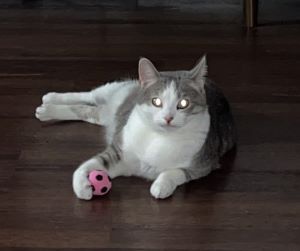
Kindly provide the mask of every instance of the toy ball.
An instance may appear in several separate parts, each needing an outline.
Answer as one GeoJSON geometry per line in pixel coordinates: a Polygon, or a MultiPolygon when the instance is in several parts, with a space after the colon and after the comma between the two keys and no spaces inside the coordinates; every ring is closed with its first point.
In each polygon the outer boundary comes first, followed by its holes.
{"type": "Polygon", "coordinates": [[[89,173],[89,177],[88,177],[92,187],[93,191],[93,195],[101,196],[107,194],[110,190],[112,186],[112,184],[111,180],[106,171],[100,170],[94,170],[89,173]]]}

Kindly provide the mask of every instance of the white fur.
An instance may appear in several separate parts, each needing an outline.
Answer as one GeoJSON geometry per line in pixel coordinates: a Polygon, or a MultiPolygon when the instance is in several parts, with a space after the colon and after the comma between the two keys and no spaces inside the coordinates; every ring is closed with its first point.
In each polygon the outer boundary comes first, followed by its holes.
{"type": "Polygon", "coordinates": [[[173,193],[177,186],[178,186],[184,183],[186,179],[185,174],[179,169],[171,169],[160,174],[156,180],[155,180],[151,186],[150,191],[153,197],[157,198],[165,198],[169,197],[173,193]]]}
{"type": "Polygon", "coordinates": [[[60,104],[66,104],[70,105],[77,104],[94,104],[94,103],[91,96],[91,92],[68,93],[58,93],[52,92],[43,96],[42,100],[44,104],[50,103],[59,105],[60,104]]]}
{"type": "Polygon", "coordinates": [[[153,120],[160,125],[166,125],[165,117],[174,117],[174,120],[171,122],[174,126],[174,122],[176,125],[176,122],[177,116],[175,116],[177,112],[177,108],[176,110],[178,100],[177,93],[173,82],[171,82],[169,86],[163,91],[160,97],[161,101],[162,99],[163,104],[162,108],[157,108],[157,113],[156,111],[153,120]]]}
{"type": "Polygon", "coordinates": [[[164,132],[156,131],[145,122],[139,111],[140,107],[138,105],[132,113],[123,131],[123,145],[124,161],[126,161],[128,166],[136,166],[136,170],[134,174],[151,180],[155,180],[150,189],[151,194],[156,198],[165,198],[171,195],[177,186],[185,183],[185,176],[181,169],[188,168],[194,155],[204,144],[210,125],[210,117],[207,110],[203,111],[203,114],[195,116],[193,120],[191,120],[182,128],[164,132]]]}
{"type": "Polygon", "coordinates": [[[102,125],[108,128],[107,138],[108,142],[111,142],[111,137],[113,134],[115,129],[114,124],[115,114],[118,108],[123,102],[128,95],[137,84],[138,81],[132,80],[121,82],[113,82],[97,88],[90,92],[72,93],[54,93],[56,92],[49,93],[43,96],[43,104],[36,109],[35,115],[40,121],[59,120],[82,120],[91,123],[102,125]]]}
{"type": "Polygon", "coordinates": [[[204,144],[209,127],[210,121],[208,111],[203,112],[203,115],[195,118],[182,128],[168,132],[162,132],[156,131],[144,122],[138,111],[139,107],[136,107],[132,113],[123,131],[123,151],[125,155],[130,155],[132,160],[135,158],[141,162],[152,167],[148,169],[141,169],[137,170],[137,175],[150,179],[155,179],[160,173],[169,169],[180,168],[188,168],[194,155],[202,146],[204,144]]]}
{"type": "Polygon", "coordinates": [[[75,193],[78,198],[88,200],[92,198],[92,190],[91,185],[88,179],[88,175],[91,171],[99,168],[99,164],[97,160],[93,159],[90,159],[82,164],[74,173],[73,176],[73,189],[75,193]]]}
{"type": "Polygon", "coordinates": [[[45,103],[36,109],[36,116],[39,120],[43,121],[56,120],[82,120],[90,123],[97,124],[102,124],[99,120],[99,113],[101,113],[101,107],[92,106],[86,105],[69,105],[45,103]]]}

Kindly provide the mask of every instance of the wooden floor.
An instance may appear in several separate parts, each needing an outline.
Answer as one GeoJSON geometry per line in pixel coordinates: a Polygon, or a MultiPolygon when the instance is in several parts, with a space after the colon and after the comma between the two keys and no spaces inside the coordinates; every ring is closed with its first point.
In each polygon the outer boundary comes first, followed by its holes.
{"type": "Polygon", "coordinates": [[[30,10],[0,10],[0,133],[1,137],[0,154],[0,250],[202,250],[256,250],[280,250],[293,251],[300,250],[300,50],[300,25],[264,26],[248,32],[237,25],[203,25],[195,23],[171,24],[139,22],[129,23],[116,22],[108,23],[101,14],[90,11],[30,10]],[[143,55],[152,59],[161,70],[190,68],[203,53],[208,53],[209,76],[219,83],[231,102],[239,131],[239,143],[236,153],[232,152],[223,161],[223,169],[203,179],[180,187],[172,198],[162,201],[154,200],[149,194],[150,182],[136,178],[119,178],[113,181],[113,188],[109,196],[88,202],[78,200],[72,192],[71,183],[72,172],[80,163],[104,148],[103,129],[97,126],[78,122],[54,123],[42,123],[34,118],[34,109],[40,104],[42,95],[50,91],[73,91],[88,90],[109,80],[136,75],[138,58],[143,55]]]}

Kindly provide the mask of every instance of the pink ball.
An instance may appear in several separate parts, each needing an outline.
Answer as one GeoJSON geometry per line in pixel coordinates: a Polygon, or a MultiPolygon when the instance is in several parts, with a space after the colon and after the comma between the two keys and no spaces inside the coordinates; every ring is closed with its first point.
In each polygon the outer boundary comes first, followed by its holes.
{"type": "Polygon", "coordinates": [[[89,180],[92,186],[93,191],[93,195],[103,195],[107,194],[110,190],[112,186],[111,180],[106,171],[100,170],[94,170],[89,173],[89,180]]]}

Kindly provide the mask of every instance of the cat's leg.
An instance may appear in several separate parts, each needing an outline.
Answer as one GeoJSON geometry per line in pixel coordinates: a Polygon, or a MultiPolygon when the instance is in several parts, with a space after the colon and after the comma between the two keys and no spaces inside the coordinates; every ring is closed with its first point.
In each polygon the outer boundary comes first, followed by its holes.
{"type": "Polygon", "coordinates": [[[80,104],[93,105],[97,105],[105,103],[108,100],[117,92],[122,88],[126,87],[126,83],[130,83],[133,81],[124,81],[120,82],[116,82],[108,83],[88,92],[73,92],[61,93],[51,92],[43,96],[42,100],[44,104],[76,105],[80,104]]]}
{"type": "Polygon", "coordinates": [[[77,197],[81,199],[88,200],[92,199],[92,188],[88,178],[89,173],[94,170],[103,170],[107,171],[109,175],[112,179],[118,176],[129,176],[133,174],[133,170],[124,163],[122,158],[122,154],[120,149],[114,145],[110,145],[106,150],[92,158],[80,165],[78,169],[74,172],[73,177],[73,189],[77,197]]]}
{"type": "Polygon", "coordinates": [[[57,120],[79,120],[84,121],[95,124],[102,125],[103,125],[102,120],[101,122],[100,116],[102,110],[102,106],[77,105],[64,105],[48,104],[44,104],[39,107],[36,110],[35,117],[42,121],[57,120]]]}
{"type": "Polygon", "coordinates": [[[75,105],[82,104],[91,105],[95,105],[95,99],[93,94],[91,90],[90,92],[73,92],[61,93],[51,92],[44,95],[42,99],[43,103],[43,104],[47,104],[66,105],[75,105]]]}
{"type": "Polygon", "coordinates": [[[152,184],[150,190],[151,195],[157,199],[163,199],[168,197],[172,195],[177,187],[191,180],[197,179],[201,177],[203,177],[207,175],[211,172],[212,168],[209,166],[197,169],[193,169],[177,168],[167,170],[159,174],[159,175],[152,184]]]}

